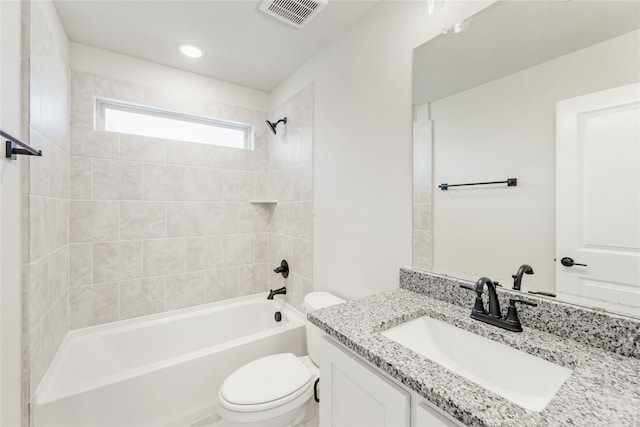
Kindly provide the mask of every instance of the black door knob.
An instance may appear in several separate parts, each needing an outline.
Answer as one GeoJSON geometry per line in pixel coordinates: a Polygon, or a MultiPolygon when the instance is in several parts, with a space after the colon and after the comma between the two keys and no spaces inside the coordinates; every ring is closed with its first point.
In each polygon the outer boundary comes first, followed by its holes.
{"type": "Polygon", "coordinates": [[[573,259],[569,257],[563,257],[561,260],[561,264],[566,267],[579,266],[588,266],[585,264],[575,263],[573,259]]]}

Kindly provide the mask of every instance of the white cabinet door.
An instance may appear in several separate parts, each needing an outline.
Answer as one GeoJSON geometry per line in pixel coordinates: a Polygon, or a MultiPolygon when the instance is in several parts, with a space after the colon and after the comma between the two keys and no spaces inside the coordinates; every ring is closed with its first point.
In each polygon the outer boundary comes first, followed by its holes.
{"type": "Polygon", "coordinates": [[[461,427],[464,425],[449,415],[444,413],[427,402],[425,402],[415,405],[415,416],[413,424],[412,422],[412,427],[461,427]]]}
{"type": "Polygon", "coordinates": [[[374,427],[378,426],[409,427],[410,398],[409,393],[385,378],[325,337],[321,344],[320,381],[320,425],[336,427],[374,427]]]}
{"type": "Polygon", "coordinates": [[[640,314],[640,85],[634,84],[557,102],[556,189],[556,284],[558,296],[569,301],[636,315],[640,314]]]}

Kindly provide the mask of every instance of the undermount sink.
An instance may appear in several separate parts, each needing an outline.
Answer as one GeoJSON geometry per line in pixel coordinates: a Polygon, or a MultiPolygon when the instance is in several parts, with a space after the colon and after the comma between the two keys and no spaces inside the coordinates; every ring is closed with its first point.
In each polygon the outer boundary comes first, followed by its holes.
{"type": "Polygon", "coordinates": [[[543,410],[569,376],[572,370],[467,331],[430,317],[424,316],[389,329],[380,334],[445,367],[451,371],[497,394],[526,409],[537,411],[543,410]]]}

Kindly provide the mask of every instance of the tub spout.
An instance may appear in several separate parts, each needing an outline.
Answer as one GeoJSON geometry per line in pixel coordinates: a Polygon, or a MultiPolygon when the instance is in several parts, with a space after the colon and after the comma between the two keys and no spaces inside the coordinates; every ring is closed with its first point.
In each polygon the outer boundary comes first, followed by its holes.
{"type": "Polygon", "coordinates": [[[287,294],[286,287],[283,287],[275,290],[270,290],[269,294],[267,298],[267,299],[272,300],[274,299],[274,295],[283,294],[287,294]]]}

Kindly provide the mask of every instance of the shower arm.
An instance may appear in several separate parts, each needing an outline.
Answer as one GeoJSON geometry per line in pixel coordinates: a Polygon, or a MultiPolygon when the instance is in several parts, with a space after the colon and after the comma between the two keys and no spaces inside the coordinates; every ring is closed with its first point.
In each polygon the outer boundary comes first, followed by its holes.
{"type": "Polygon", "coordinates": [[[276,128],[279,123],[284,123],[286,127],[287,121],[287,117],[283,117],[285,118],[279,120],[275,122],[272,122],[268,120],[266,120],[266,122],[270,129],[273,133],[275,136],[277,133],[276,128]]]}

